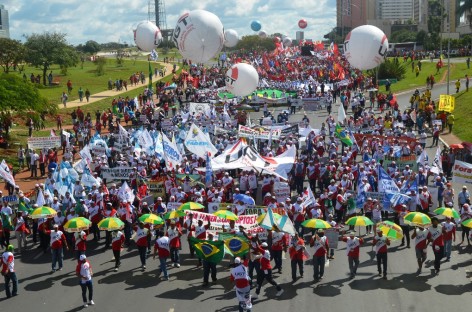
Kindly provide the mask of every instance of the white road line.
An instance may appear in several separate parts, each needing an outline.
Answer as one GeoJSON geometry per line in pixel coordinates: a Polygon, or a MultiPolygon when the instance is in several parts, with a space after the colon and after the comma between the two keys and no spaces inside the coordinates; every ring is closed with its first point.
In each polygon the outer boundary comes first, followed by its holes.
{"type": "Polygon", "coordinates": [[[170,308],[168,312],[174,312],[174,308],[170,308]]]}

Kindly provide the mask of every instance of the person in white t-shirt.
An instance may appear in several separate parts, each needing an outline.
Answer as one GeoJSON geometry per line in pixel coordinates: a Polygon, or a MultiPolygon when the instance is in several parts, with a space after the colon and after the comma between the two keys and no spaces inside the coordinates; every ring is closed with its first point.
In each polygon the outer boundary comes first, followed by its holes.
{"type": "Polygon", "coordinates": [[[92,267],[90,263],[87,259],[86,255],[82,254],[79,259],[79,263],[77,265],[76,270],[76,274],[80,279],[79,283],[81,287],[82,291],[82,296],[84,304],[84,307],[88,307],[88,305],[94,305],[93,296],[93,287],[92,278],[93,274],[92,267]],[[89,301],[87,303],[87,288],[88,290],[88,297],[89,301]]]}

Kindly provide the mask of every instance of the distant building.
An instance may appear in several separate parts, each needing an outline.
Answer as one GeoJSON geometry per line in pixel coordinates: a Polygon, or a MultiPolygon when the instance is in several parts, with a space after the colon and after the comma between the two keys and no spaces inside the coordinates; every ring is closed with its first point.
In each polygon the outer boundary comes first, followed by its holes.
{"type": "Polygon", "coordinates": [[[0,4],[0,38],[10,38],[9,27],[9,21],[8,12],[3,5],[0,4]]]}
{"type": "Polygon", "coordinates": [[[303,40],[304,40],[304,31],[297,31],[296,34],[296,41],[299,42],[303,40]]]}

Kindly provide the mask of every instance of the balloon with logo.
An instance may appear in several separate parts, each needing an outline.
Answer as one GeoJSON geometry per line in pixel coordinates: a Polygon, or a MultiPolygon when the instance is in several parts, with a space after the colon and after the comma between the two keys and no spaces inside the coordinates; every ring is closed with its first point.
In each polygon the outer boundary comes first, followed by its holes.
{"type": "Polygon", "coordinates": [[[299,28],[304,29],[306,28],[308,24],[307,23],[306,19],[300,19],[298,22],[298,24],[299,28]]]}
{"type": "Polygon", "coordinates": [[[183,57],[197,63],[203,63],[208,61],[221,51],[225,42],[223,25],[218,17],[213,13],[203,10],[194,10],[184,14],[179,18],[176,26],[173,32],[172,38],[183,57]]]}
{"type": "Polygon", "coordinates": [[[282,43],[283,41],[283,45],[286,47],[290,47],[292,43],[292,39],[288,37],[284,37],[282,43]]]}
{"type": "Polygon", "coordinates": [[[259,79],[259,75],[254,67],[246,63],[236,63],[227,71],[225,79],[227,91],[237,96],[245,96],[250,94],[255,91],[258,85],[259,79]]]}
{"type": "Polygon", "coordinates": [[[236,31],[232,29],[229,29],[224,32],[225,40],[225,46],[231,48],[231,47],[235,47],[239,41],[239,37],[237,32],[236,31]]]}
{"type": "Polygon", "coordinates": [[[264,39],[267,38],[267,32],[263,30],[260,30],[258,34],[260,38],[264,39]]]}
{"type": "Polygon", "coordinates": [[[139,23],[134,31],[134,39],[135,43],[139,49],[146,52],[150,52],[158,46],[162,40],[162,36],[161,32],[157,26],[153,23],[149,21],[144,21],[139,23]]]}
{"type": "Polygon", "coordinates": [[[352,67],[362,70],[366,70],[374,68],[381,64],[383,62],[388,49],[388,40],[383,31],[376,27],[371,25],[364,25],[355,28],[347,35],[344,44],[344,54],[352,67]]]}
{"type": "Polygon", "coordinates": [[[251,22],[251,29],[254,31],[260,31],[262,27],[261,22],[257,20],[255,20],[251,22]]]}

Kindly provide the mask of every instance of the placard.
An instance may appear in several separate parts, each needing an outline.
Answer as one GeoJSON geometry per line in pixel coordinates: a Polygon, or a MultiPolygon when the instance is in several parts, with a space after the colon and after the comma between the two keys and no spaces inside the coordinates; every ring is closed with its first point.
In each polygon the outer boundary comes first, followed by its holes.
{"type": "Polygon", "coordinates": [[[281,182],[275,182],[273,188],[277,202],[282,203],[280,202],[285,202],[286,199],[291,197],[290,185],[289,187],[288,183],[282,182],[281,182]]]}
{"type": "Polygon", "coordinates": [[[131,175],[134,171],[135,170],[131,167],[116,167],[114,168],[101,168],[101,175],[103,179],[107,179],[107,183],[108,181],[125,180],[129,180],[131,175]]]}
{"type": "Polygon", "coordinates": [[[329,248],[333,248],[334,249],[338,248],[339,236],[339,230],[335,228],[324,229],[325,236],[326,236],[328,240],[328,244],[329,248]]]}
{"type": "Polygon", "coordinates": [[[31,149],[48,149],[61,146],[61,137],[59,136],[55,136],[53,137],[31,137],[27,139],[28,147],[31,149]]]}

